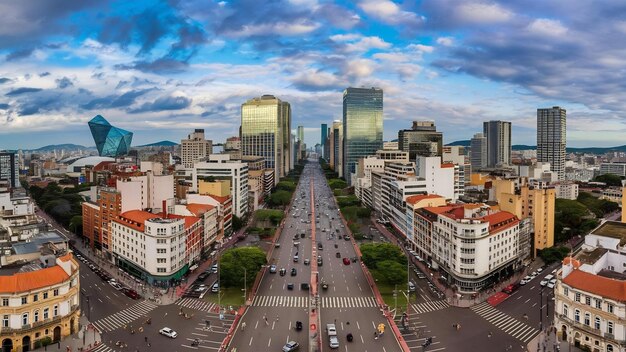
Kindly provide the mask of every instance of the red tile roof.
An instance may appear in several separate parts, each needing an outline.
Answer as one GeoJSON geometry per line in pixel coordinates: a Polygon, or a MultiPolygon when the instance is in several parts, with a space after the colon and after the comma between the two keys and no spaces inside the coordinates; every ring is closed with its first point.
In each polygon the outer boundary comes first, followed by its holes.
{"type": "Polygon", "coordinates": [[[219,203],[224,204],[228,202],[231,198],[230,196],[225,196],[207,195],[218,201],[219,203]]]}
{"type": "Polygon", "coordinates": [[[454,166],[454,164],[452,163],[442,163],[441,166],[441,168],[453,168],[454,166]]]}
{"type": "Polygon", "coordinates": [[[216,207],[212,205],[205,204],[191,203],[186,206],[187,209],[196,216],[198,216],[205,213],[206,212],[211,210],[216,207]]]}
{"type": "Polygon", "coordinates": [[[159,218],[158,214],[155,214],[140,210],[132,210],[120,214],[119,216],[115,221],[124,225],[135,229],[139,231],[144,232],[145,228],[145,221],[150,219],[159,218]]]}
{"type": "Polygon", "coordinates": [[[0,276],[0,293],[11,293],[11,294],[35,290],[62,283],[68,280],[70,276],[59,266],[57,265],[53,267],[40,269],[35,271],[26,272],[5,276],[0,276]]]}
{"type": "Polygon", "coordinates": [[[489,230],[490,232],[495,231],[500,232],[504,230],[514,226],[518,224],[519,222],[518,218],[513,214],[505,211],[502,211],[494,213],[482,217],[482,220],[486,221],[490,223],[489,230]]]}
{"type": "Polygon", "coordinates": [[[444,197],[434,194],[428,194],[424,195],[414,195],[407,198],[406,202],[412,204],[416,204],[416,203],[426,199],[435,199],[442,198],[444,197]]]}
{"type": "Polygon", "coordinates": [[[575,269],[568,276],[563,279],[563,283],[569,286],[621,302],[626,302],[626,281],[622,280],[613,279],[588,273],[581,270],[575,269]]]}

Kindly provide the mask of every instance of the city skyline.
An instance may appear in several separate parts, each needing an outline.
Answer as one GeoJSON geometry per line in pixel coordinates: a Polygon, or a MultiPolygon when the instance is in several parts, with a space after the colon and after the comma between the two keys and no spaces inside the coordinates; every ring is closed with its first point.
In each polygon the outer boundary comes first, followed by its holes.
{"type": "Polygon", "coordinates": [[[268,93],[290,102],[293,109],[293,126],[304,125],[306,145],[314,146],[320,134],[320,125],[341,118],[341,93],[346,87],[379,87],[385,91],[384,140],[390,140],[413,120],[434,120],[446,142],[469,139],[480,130],[482,121],[503,120],[512,121],[512,144],[534,144],[536,133],[536,109],[562,106],[568,110],[568,145],[573,147],[622,145],[621,134],[624,130],[622,77],[626,63],[621,58],[624,9],[617,3],[578,2],[575,9],[566,1],[521,3],[465,1],[394,2],[389,0],[336,1],[296,0],[267,3],[253,14],[245,10],[251,2],[199,2],[190,0],[168,3],[144,1],[129,3],[111,1],[70,3],[51,1],[42,5],[29,2],[12,4],[6,9],[0,30],[0,58],[3,62],[0,86],[0,149],[33,148],[70,141],[91,146],[85,123],[100,113],[114,125],[134,133],[137,145],[163,140],[178,141],[195,128],[203,128],[220,136],[237,136],[241,103],[268,93]]]}

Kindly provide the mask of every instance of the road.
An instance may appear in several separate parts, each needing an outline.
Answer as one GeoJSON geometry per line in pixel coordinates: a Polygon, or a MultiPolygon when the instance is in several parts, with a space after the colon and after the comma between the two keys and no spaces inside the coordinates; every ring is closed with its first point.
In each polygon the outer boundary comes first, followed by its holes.
{"type": "Polygon", "coordinates": [[[295,192],[292,207],[287,211],[281,236],[277,241],[279,247],[275,248],[270,263],[277,266],[278,273],[266,272],[251,306],[241,320],[246,324],[246,330],[238,329],[230,346],[238,351],[257,349],[268,351],[279,351],[286,342],[293,340],[300,344],[300,351],[309,351],[308,327],[309,291],[301,285],[310,283],[311,267],[304,264],[305,259],[317,260],[313,253],[313,245],[322,261],[319,271],[319,281],[329,283],[329,289],[320,291],[321,315],[322,350],[328,350],[328,338],[324,328],[327,324],[336,322],[341,351],[402,351],[390,330],[377,340],[372,336],[376,325],[385,321],[376,305],[376,301],[358,262],[344,265],[342,259],[356,257],[352,242],[337,238],[345,234],[332,193],[317,162],[311,160],[305,167],[295,192]],[[311,243],[311,232],[312,222],[316,227],[316,237],[322,248],[318,250],[318,244],[311,243]],[[303,321],[303,331],[295,331],[295,321],[303,321]],[[354,342],[346,343],[346,336],[349,331],[354,335],[354,342]],[[285,277],[278,274],[283,267],[286,271],[285,277]],[[294,277],[290,273],[293,267],[298,272],[294,277]],[[314,194],[311,194],[310,181],[313,181],[314,194]],[[297,252],[299,261],[294,262],[294,256],[297,252]],[[288,289],[288,284],[294,284],[293,290],[288,289]]]}

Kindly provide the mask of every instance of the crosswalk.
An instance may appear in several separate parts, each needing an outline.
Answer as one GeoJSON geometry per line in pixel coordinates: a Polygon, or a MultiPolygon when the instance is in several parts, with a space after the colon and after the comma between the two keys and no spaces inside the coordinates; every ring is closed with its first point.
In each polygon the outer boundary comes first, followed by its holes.
{"type": "Polygon", "coordinates": [[[94,322],[94,325],[102,332],[107,332],[115,330],[127,324],[132,322],[140,317],[142,317],[157,307],[157,305],[149,301],[143,301],[121,311],[94,322]]]}
{"type": "MultiPolygon", "coordinates": [[[[256,296],[252,304],[253,306],[270,307],[282,307],[305,308],[309,306],[309,298],[305,296],[256,296]]],[[[372,297],[321,297],[321,308],[355,308],[376,307],[377,305],[375,299],[372,297]]]]}
{"type": "Polygon", "coordinates": [[[519,340],[525,343],[531,340],[534,336],[538,334],[539,330],[528,325],[508,315],[503,313],[485,302],[470,308],[473,311],[480,316],[506,333],[519,340]]]}
{"type": "Polygon", "coordinates": [[[175,304],[180,306],[201,311],[210,312],[216,307],[216,304],[211,302],[207,302],[203,300],[199,299],[191,298],[181,298],[175,304]]]}
{"type": "Polygon", "coordinates": [[[415,304],[411,305],[417,314],[421,314],[440,310],[450,307],[446,300],[439,300],[437,301],[428,301],[423,303],[415,304]]]}
{"type": "Polygon", "coordinates": [[[116,351],[114,349],[109,347],[103,343],[100,343],[98,346],[91,350],[91,352],[112,352],[116,351]]]}

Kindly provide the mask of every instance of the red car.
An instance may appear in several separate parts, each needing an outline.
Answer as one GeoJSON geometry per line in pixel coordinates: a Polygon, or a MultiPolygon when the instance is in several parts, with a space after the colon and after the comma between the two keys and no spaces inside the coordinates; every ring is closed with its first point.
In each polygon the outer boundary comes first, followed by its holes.
{"type": "Polygon", "coordinates": [[[344,256],[343,261],[344,265],[349,265],[350,263],[350,259],[345,257],[344,256]]]}

